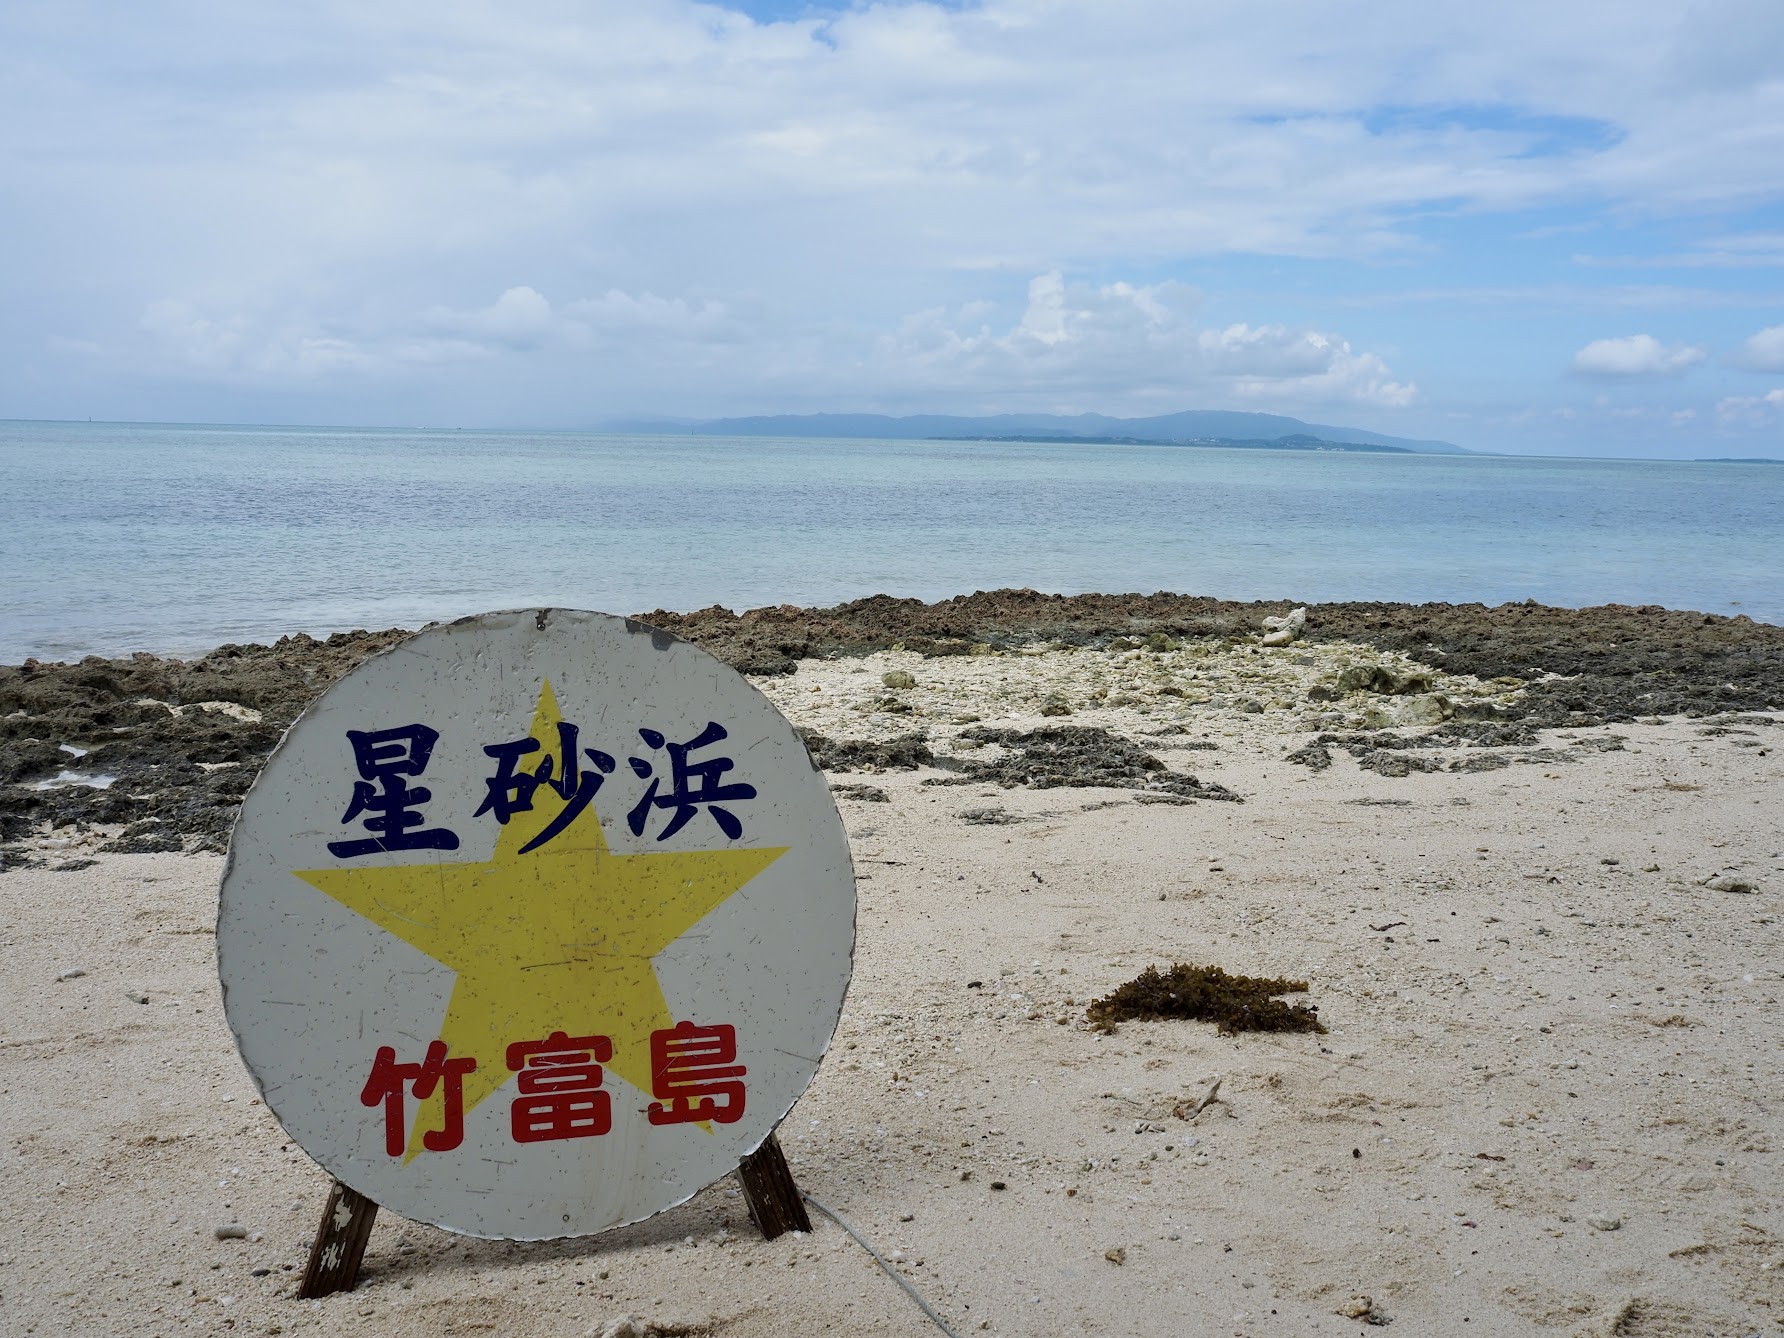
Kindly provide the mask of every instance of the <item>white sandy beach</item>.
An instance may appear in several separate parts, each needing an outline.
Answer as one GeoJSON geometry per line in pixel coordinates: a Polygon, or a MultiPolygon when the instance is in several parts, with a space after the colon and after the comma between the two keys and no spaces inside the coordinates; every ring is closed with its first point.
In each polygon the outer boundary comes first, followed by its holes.
{"type": "MultiPolygon", "coordinates": [[[[1674,1337],[1784,1333],[1784,932],[1784,729],[1688,719],[1545,734],[1542,757],[1487,771],[1374,775],[1343,754],[1318,773],[1283,759],[1321,723],[1303,688],[1347,653],[1328,646],[1296,656],[1209,659],[1207,693],[1160,697],[1156,657],[1094,653],[812,661],[762,685],[795,720],[834,737],[885,737],[922,724],[945,755],[967,714],[989,725],[1104,724],[1246,802],[1137,803],[1131,790],[922,785],[943,769],[834,777],[883,789],[886,802],[841,799],[860,876],[857,969],[833,1050],[780,1134],[799,1184],[874,1240],[958,1331],[1027,1335],[1334,1335],[1372,1332],[1357,1297],[1401,1334],[1674,1337]],[[1180,961],[1307,979],[1329,1034],[1219,1036],[1202,1022],[1127,1023],[1112,1037],[1086,1028],[1083,1005],[1149,966],[1180,961]],[[898,713],[869,709],[899,668],[916,678],[898,713]],[[1172,1114],[1217,1080],[1219,1097],[1191,1120],[1172,1114]],[[1038,714],[1055,693],[1075,712],[1066,722],[1038,714]]],[[[586,1335],[629,1313],[685,1333],[922,1335],[930,1323],[835,1224],[764,1243],[729,1180],[649,1222],[594,1238],[528,1245],[464,1239],[381,1215],[357,1292],[305,1303],[293,1297],[328,1181],[263,1109],[224,1024],[213,958],[218,855],[92,855],[98,834],[41,851],[81,869],[25,868],[0,879],[6,1013],[0,1032],[0,1124],[13,1168],[0,1189],[0,1331],[10,1334],[586,1335]]],[[[1450,679],[1436,686],[1455,700],[1507,690],[1450,679]]],[[[1362,722],[1354,703],[1324,719],[1332,729],[1362,722]]]]}

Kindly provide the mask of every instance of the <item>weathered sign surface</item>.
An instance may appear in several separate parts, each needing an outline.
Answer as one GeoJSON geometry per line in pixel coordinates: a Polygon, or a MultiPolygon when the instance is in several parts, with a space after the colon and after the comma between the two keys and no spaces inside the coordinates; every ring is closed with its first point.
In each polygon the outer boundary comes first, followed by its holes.
{"type": "Polygon", "coordinates": [[[391,1211],[467,1234],[530,1239],[588,1233],[641,1218],[683,1200],[732,1169],[770,1133],[810,1081],[834,1031],[851,970],[855,889],[846,838],[825,780],[786,720],[737,673],[695,647],[640,624],[596,613],[530,610],[489,615],[424,632],[338,682],[294,725],[248,795],[232,841],[219,904],[218,951],[226,1008],[245,1062],[288,1133],[332,1175],[391,1211]]]}

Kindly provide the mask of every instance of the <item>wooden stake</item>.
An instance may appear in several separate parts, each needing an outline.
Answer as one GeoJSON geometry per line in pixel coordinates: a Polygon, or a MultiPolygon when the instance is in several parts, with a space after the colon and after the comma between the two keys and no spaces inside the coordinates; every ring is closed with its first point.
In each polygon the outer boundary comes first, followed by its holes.
{"type": "Polygon", "coordinates": [[[351,1291],[355,1287],[378,1207],[376,1203],[336,1180],[330,1192],[298,1292],[299,1299],[317,1298],[339,1291],[351,1291]]]}
{"type": "MultiPolygon", "coordinates": [[[[312,1299],[355,1288],[378,1208],[375,1202],[336,1180],[332,1185],[298,1291],[299,1299],[312,1299]]],[[[740,1161],[737,1174],[753,1222],[770,1241],[791,1230],[811,1232],[811,1221],[777,1138],[771,1133],[760,1147],[740,1161]]]]}
{"type": "Polygon", "coordinates": [[[775,1134],[771,1133],[758,1149],[741,1160],[737,1173],[751,1217],[766,1239],[772,1240],[791,1229],[808,1233],[812,1230],[805,1206],[775,1134]]]}

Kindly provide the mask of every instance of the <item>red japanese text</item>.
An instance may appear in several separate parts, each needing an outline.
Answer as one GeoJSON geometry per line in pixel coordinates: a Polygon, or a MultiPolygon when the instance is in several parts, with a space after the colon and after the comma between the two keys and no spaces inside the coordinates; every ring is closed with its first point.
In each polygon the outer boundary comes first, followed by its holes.
{"type": "Polygon", "coordinates": [[[737,1053],[735,1027],[728,1024],[702,1027],[684,1020],[673,1028],[654,1031],[651,1037],[652,1094],[659,1099],[648,1108],[648,1120],[654,1125],[711,1121],[730,1124],[742,1118],[745,1105],[744,1066],[735,1063],[737,1053]]]}
{"type": "Polygon", "coordinates": [[[611,1130],[611,1099],[602,1089],[603,1071],[599,1064],[612,1060],[612,1040],[604,1036],[569,1037],[562,1031],[554,1031],[545,1040],[516,1042],[507,1047],[506,1066],[519,1074],[518,1087],[522,1095],[511,1107],[512,1137],[519,1144],[604,1135],[611,1130]]]}
{"type": "Polygon", "coordinates": [[[441,1040],[431,1042],[422,1063],[397,1064],[395,1048],[385,1045],[378,1049],[370,1076],[361,1093],[362,1104],[369,1107],[383,1102],[385,1110],[385,1146],[389,1156],[402,1156],[406,1145],[405,1116],[405,1086],[419,1100],[428,1099],[443,1082],[443,1128],[424,1133],[422,1143],[428,1151],[445,1152],[459,1147],[464,1137],[463,1078],[478,1067],[475,1058],[447,1059],[447,1045],[441,1040]]]}

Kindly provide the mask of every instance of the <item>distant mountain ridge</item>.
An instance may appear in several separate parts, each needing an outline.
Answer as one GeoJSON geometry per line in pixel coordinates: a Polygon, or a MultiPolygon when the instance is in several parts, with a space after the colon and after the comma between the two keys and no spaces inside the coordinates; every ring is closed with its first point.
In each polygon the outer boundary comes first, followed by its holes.
{"type": "Polygon", "coordinates": [[[1213,448],[1406,454],[1417,453],[1404,447],[1383,444],[1328,440],[1301,433],[1269,439],[1209,438],[1163,441],[1125,436],[1054,436],[1031,432],[1023,434],[996,436],[981,434],[927,438],[936,441],[985,441],[1027,444],[1055,443],[1133,445],[1164,445],[1187,448],[1213,448]]]}
{"type": "Polygon", "coordinates": [[[1006,414],[981,416],[848,414],[825,413],[752,416],[691,422],[635,421],[607,424],[608,430],[709,435],[914,439],[1118,439],[1157,443],[1224,442],[1268,443],[1285,437],[1315,438],[1331,444],[1352,443],[1394,448],[1412,453],[1469,454],[1466,449],[1447,442],[1401,438],[1362,429],[1312,423],[1283,415],[1240,411],[1190,410],[1150,417],[1121,418],[1104,415],[1006,414]]]}

